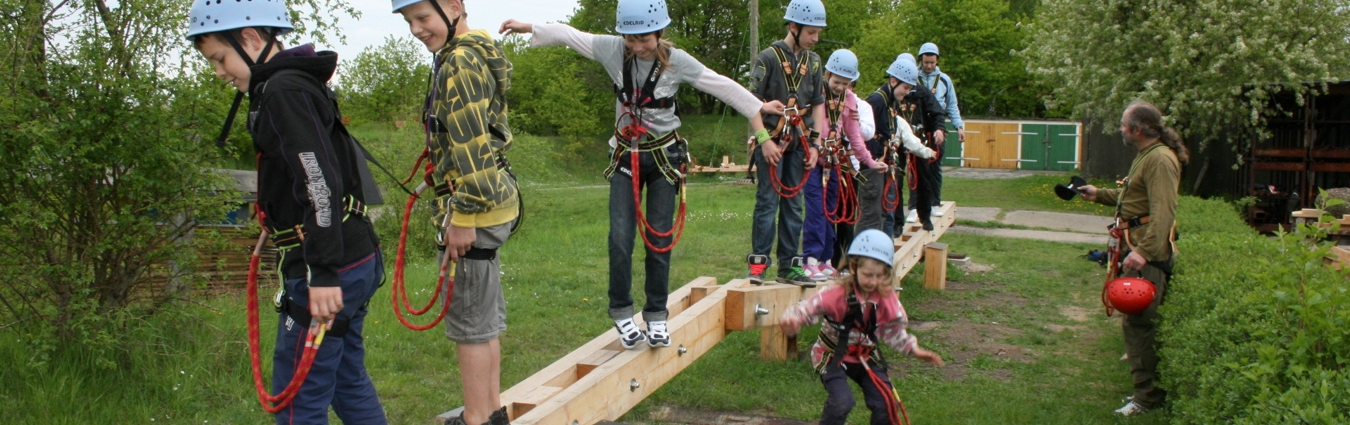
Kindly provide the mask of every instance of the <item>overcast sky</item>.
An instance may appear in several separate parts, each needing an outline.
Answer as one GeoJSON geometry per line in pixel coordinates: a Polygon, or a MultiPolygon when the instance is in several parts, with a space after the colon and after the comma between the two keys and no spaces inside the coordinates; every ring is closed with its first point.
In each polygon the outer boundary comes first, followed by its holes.
{"type": "MultiPolygon", "coordinates": [[[[469,17],[468,22],[471,28],[488,30],[494,37],[500,38],[496,31],[504,20],[511,19],[534,23],[541,23],[562,21],[572,14],[577,5],[577,1],[567,0],[464,0],[469,17]]],[[[363,14],[359,20],[344,19],[340,26],[347,38],[345,46],[318,46],[322,49],[337,51],[341,60],[352,59],[368,46],[380,45],[388,35],[410,38],[408,27],[400,15],[391,13],[391,0],[349,0],[350,4],[363,14]]]]}

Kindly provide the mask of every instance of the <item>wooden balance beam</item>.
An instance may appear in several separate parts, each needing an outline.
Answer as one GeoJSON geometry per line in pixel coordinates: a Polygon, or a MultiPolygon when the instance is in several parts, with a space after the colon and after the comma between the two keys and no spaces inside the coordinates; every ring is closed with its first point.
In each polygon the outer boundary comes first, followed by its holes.
{"type": "MultiPolygon", "coordinates": [[[[714,277],[699,277],[670,294],[668,300],[668,326],[674,346],[659,348],[645,347],[626,350],[619,345],[617,331],[608,330],[562,358],[502,393],[501,398],[513,425],[588,425],[619,418],[723,340],[731,331],[761,329],[761,358],[783,360],[796,357],[797,339],[784,335],[776,323],[784,311],[828,286],[830,282],[811,288],[773,283],[755,287],[743,278],[719,286],[714,277]]],[[[934,217],[935,231],[924,231],[918,225],[906,225],[904,237],[897,239],[896,262],[907,266],[895,268],[896,286],[923,256],[924,245],[919,242],[937,240],[955,220],[954,202],[943,203],[944,217],[934,217]]],[[[436,416],[431,423],[438,425],[461,412],[462,407],[436,416]]],[[[642,324],[640,315],[634,322],[642,324]]]]}

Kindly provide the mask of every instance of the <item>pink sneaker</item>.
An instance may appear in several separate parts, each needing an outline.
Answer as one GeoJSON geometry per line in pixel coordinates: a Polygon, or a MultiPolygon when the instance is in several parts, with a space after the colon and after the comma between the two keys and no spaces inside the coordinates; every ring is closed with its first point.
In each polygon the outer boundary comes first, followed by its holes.
{"type": "Polygon", "coordinates": [[[808,258],[803,269],[806,275],[813,281],[823,281],[828,279],[829,275],[824,272],[821,268],[821,264],[816,258],[808,258]]]}
{"type": "Polygon", "coordinates": [[[832,267],[831,261],[828,261],[822,265],[819,269],[821,273],[825,274],[827,279],[836,277],[837,272],[835,268],[832,267]]]}

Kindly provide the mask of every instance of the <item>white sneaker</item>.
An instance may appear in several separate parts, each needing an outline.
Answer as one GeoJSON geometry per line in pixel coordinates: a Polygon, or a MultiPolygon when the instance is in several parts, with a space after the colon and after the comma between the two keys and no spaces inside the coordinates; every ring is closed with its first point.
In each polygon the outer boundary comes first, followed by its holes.
{"type": "Polygon", "coordinates": [[[654,321],[648,323],[647,339],[648,343],[651,347],[669,347],[671,344],[671,340],[666,321],[654,321]]]}
{"type": "Polygon", "coordinates": [[[1123,362],[1125,362],[1129,361],[1129,357],[1128,353],[1124,353],[1120,358],[1119,360],[1123,362]]]}
{"type": "Polygon", "coordinates": [[[631,349],[641,342],[647,339],[645,334],[641,331],[632,319],[615,320],[615,326],[619,336],[619,340],[622,346],[626,349],[631,349]]]}
{"type": "Polygon", "coordinates": [[[935,206],[931,208],[931,215],[934,217],[940,217],[944,215],[941,211],[941,207],[937,206],[935,206]]]}
{"type": "Polygon", "coordinates": [[[1142,414],[1147,412],[1149,410],[1131,400],[1123,407],[1114,411],[1115,414],[1123,416],[1133,416],[1142,414]]]}
{"type": "Polygon", "coordinates": [[[910,209],[910,210],[906,218],[906,223],[915,223],[919,220],[916,209],[910,209]]]}
{"type": "Polygon", "coordinates": [[[807,260],[807,264],[804,268],[804,270],[807,274],[809,278],[815,281],[822,281],[827,280],[830,276],[823,271],[821,263],[816,259],[808,256],[807,260]]]}

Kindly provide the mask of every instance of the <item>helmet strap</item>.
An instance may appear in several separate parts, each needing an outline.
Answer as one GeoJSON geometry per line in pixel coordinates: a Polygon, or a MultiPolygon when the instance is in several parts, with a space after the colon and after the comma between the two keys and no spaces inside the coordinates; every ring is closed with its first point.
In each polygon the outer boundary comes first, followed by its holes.
{"type": "MultiPolygon", "coordinates": [[[[261,30],[266,32],[271,36],[258,56],[256,60],[250,57],[235,37],[228,30],[220,33],[234,49],[249,68],[253,68],[256,65],[264,62],[276,40],[276,36],[269,30],[261,30]]],[[[216,145],[219,149],[224,147],[234,120],[243,98],[244,92],[237,92],[222,128],[221,132],[216,140],[216,145]]]]}
{"type": "MultiPolygon", "coordinates": [[[[801,50],[800,39],[800,34],[802,29],[801,24],[797,24],[797,30],[793,32],[792,28],[793,22],[788,23],[789,28],[789,32],[793,37],[793,43],[794,50],[801,50]]],[[[792,52],[795,54],[798,52],[792,52]]]]}
{"type": "Polygon", "coordinates": [[[433,7],[447,25],[448,32],[447,35],[447,44],[450,39],[454,38],[457,31],[457,25],[460,18],[457,17],[455,20],[451,21],[443,9],[439,4],[439,0],[427,0],[433,7]]]}

